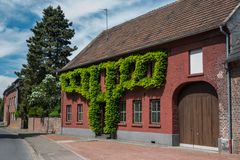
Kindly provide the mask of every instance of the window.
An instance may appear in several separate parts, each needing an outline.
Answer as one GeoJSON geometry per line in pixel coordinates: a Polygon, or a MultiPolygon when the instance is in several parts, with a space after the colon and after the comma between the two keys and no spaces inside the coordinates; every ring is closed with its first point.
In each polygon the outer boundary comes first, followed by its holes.
{"type": "Polygon", "coordinates": [[[117,71],[116,70],[116,75],[115,84],[119,84],[120,82],[120,74],[119,67],[117,71]]]}
{"type": "Polygon", "coordinates": [[[79,122],[83,121],[83,105],[82,104],[78,104],[77,109],[77,121],[79,122]]]}
{"type": "Polygon", "coordinates": [[[151,106],[150,111],[150,123],[153,124],[160,124],[160,100],[151,100],[150,103],[150,108],[151,106]]]}
{"type": "Polygon", "coordinates": [[[194,74],[203,73],[203,56],[202,49],[198,49],[190,51],[190,74],[194,74]]]}
{"type": "Polygon", "coordinates": [[[14,97],[15,106],[17,109],[18,103],[17,105],[18,101],[17,103],[17,99],[18,98],[14,97]]]}
{"type": "Polygon", "coordinates": [[[154,68],[155,63],[153,62],[148,62],[148,67],[147,65],[148,71],[148,77],[152,77],[153,76],[154,68]]]}
{"type": "Polygon", "coordinates": [[[129,71],[130,79],[132,79],[134,74],[135,68],[135,63],[131,63],[129,66],[129,71]]]}
{"type": "Polygon", "coordinates": [[[15,113],[11,113],[11,120],[16,121],[15,113]]]}
{"type": "Polygon", "coordinates": [[[68,85],[66,86],[70,86],[70,79],[65,79],[65,83],[68,85]]]}
{"type": "Polygon", "coordinates": [[[67,105],[66,108],[66,121],[68,122],[72,120],[72,106],[71,105],[67,105]]]}
{"type": "Polygon", "coordinates": [[[142,107],[141,100],[134,100],[133,103],[133,122],[134,124],[141,123],[142,123],[142,107]]]}
{"type": "Polygon", "coordinates": [[[120,123],[126,123],[126,101],[120,101],[119,105],[120,109],[120,123]]]}
{"type": "Polygon", "coordinates": [[[13,105],[16,107],[17,106],[16,97],[15,95],[13,98],[13,105]]]}
{"type": "Polygon", "coordinates": [[[10,106],[12,106],[12,96],[10,99],[10,106]]]}
{"type": "Polygon", "coordinates": [[[78,75],[75,75],[74,79],[75,77],[75,82],[77,86],[81,86],[81,77],[78,73],[78,75]]]}

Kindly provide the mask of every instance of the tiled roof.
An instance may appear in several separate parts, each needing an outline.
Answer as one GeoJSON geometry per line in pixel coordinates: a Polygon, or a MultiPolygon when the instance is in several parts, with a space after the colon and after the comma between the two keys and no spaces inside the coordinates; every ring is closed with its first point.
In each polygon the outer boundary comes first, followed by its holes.
{"type": "Polygon", "coordinates": [[[180,0],[155,10],[131,20],[121,24],[101,33],[71,61],[61,70],[63,71],[79,67],[85,65],[105,60],[125,54],[148,47],[165,43],[200,33],[218,28],[219,26],[224,24],[224,22],[235,8],[239,5],[240,0],[180,0]]]}

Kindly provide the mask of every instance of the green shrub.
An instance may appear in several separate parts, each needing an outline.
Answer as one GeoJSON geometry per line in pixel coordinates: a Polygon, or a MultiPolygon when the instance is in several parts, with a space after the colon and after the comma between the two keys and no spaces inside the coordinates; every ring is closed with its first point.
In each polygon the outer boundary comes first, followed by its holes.
{"type": "Polygon", "coordinates": [[[29,110],[28,116],[31,117],[44,117],[46,113],[44,111],[42,107],[31,107],[29,110]]]}

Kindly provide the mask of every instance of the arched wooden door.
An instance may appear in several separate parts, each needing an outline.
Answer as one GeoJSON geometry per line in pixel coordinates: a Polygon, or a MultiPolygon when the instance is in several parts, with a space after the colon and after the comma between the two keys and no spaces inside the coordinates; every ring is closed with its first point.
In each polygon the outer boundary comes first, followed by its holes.
{"type": "Polygon", "coordinates": [[[216,147],[218,146],[219,124],[218,111],[218,100],[216,92],[214,88],[210,85],[206,83],[203,82],[199,83],[194,83],[183,88],[179,95],[178,103],[179,111],[180,139],[180,143],[185,144],[189,144],[205,146],[216,147]]]}

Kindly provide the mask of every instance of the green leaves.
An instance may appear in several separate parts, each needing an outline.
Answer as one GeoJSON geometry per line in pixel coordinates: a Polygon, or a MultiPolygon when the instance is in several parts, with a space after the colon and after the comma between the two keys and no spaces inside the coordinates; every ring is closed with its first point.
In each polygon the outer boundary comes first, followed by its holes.
{"type": "Polygon", "coordinates": [[[40,84],[33,87],[31,95],[28,96],[28,103],[29,103],[31,107],[29,111],[29,116],[39,116],[43,117],[44,116],[48,116],[48,113],[59,111],[59,110],[55,108],[59,108],[60,96],[60,85],[55,77],[49,74],[46,75],[46,76],[40,84]]]}
{"type": "Polygon", "coordinates": [[[100,121],[100,108],[99,103],[106,102],[105,111],[105,122],[104,133],[114,133],[117,129],[117,125],[119,121],[118,106],[118,102],[120,98],[124,96],[124,93],[128,90],[132,90],[136,87],[142,87],[148,89],[150,88],[161,87],[164,85],[165,81],[167,65],[167,54],[164,52],[150,52],[143,55],[138,55],[122,58],[115,62],[116,61],[105,62],[98,65],[94,65],[87,68],[82,68],[76,69],[67,73],[63,73],[60,77],[61,85],[63,91],[68,92],[77,92],[86,98],[90,102],[89,109],[89,114],[90,126],[95,133],[100,133],[102,129],[100,121]],[[106,91],[102,94],[100,87],[100,74],[102,70],[106,70],[105,85],[106,91]],[[154,64],[152,77],[147,74],[147,73],[148,64],[154,64]],[[118,73],[120,73],[120,84],[117,83],[118,73]],[[80,85],[77,79],[81,79],[81,83],[80,85]]]}
{"type": "MultiPolygon", "coordinates": [[[[62,68],[69,62],[68,57],[72,54],[70,53],[78,48],[75,46],[71,47],[71,40],[75,34],[74,29],[71,28],[72,24],[65,17],[65,16],[59,5],[57,8],[50,6],[43,10],[43,16],[41,20],[37,22],[35,26],[31,29],[32,35],[27,41],[28,50],[27,57],[27,64],[24,64],[20,72],[16,73],[20,79],[20,100],[20,107],[18,107],[18,112],[26,121],[28,112],[30,108],[34,108],[30,110],[33,114],[35,112],[31,110],[37,109],[36,108],[35,104],[37,100],[35,98],[34,103],[30,100],[30,105],[28,99],[30,97],[37,96],[38,90],[42,92],[48,93],[42,89],[39,85],[45,77],[47,74],[51,74],[56,73],[57,70],[62,68]]],[[[42,100],[50,102],[43,105],[38,105],[37,107],[44,108],[44,106],[52,103],[52,96],[43,96],[42,100]]],[[[53,90],[50,85],[46,83],[45,85],[49,90],[53,90]]],[[[55,93],[60,96],[60,91],[59,93],[55,93]]],[[[68,85],[67,81],[65,85],[68,85]]]]}

